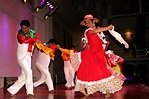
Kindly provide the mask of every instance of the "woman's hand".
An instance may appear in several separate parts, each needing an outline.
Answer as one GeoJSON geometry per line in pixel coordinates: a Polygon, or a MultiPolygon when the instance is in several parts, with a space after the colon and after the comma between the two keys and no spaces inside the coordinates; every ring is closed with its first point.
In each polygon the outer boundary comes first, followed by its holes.
{"type": "Polygon", "coordinates": [[[108,26],[109,30],[112,30],[113,29],[113,25],[112,24],[108,26]]]}

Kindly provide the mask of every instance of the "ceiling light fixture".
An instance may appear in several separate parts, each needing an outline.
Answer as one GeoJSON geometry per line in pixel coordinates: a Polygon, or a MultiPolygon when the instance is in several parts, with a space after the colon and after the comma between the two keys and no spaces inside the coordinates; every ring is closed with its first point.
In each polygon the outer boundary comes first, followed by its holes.
{"type": "Polygon", "coordinates": [[[47,4],[50,10],[44,17],[45,20],[49,18],[47,17],[50,17],[56,10],[56,8],[57,10],[59,6],[56,4],[52,2],[47,2],[47,4]]]}
{"type": "Polygon", "coordinates": [[[36,14],[39,10],[40,9],[42,9],[46,4],[49,0],[41,0],[35,9],[36,14]]]}
{"type": "Polygon", "coordinates": [[[39,10],[40,9],[42,9],[46,4],[48,6],[50,11],[44,16],[44,18],[45,20],[49,18],[48,17],[52,15],[59,6],[57,6],[59,5],[53,2],[51,1],[53,0],[41,0],[35,9],[36,14],[39,10]]]}

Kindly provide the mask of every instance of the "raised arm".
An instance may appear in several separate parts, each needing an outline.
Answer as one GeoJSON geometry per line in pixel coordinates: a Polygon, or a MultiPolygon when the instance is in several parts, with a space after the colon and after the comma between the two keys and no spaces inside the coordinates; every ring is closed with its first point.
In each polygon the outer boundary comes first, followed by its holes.
{"type": "Polygon", "coordinates": [[[89,31],[90,34],[102,32],[109,30],[112,30],[113,26],[112,23],[111,25],[104,27],[97,28],[89,31]]]}

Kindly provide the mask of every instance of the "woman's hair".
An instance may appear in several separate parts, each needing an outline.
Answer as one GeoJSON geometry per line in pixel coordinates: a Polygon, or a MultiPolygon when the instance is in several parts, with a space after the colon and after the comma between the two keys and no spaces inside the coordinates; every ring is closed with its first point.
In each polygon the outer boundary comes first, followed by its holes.
{"type": "Polygon", "coordinates": [[[30,26],[30,22],[27,20],[22,20],[20,23],[21,28],[23,25],[24,25],[28,27],[30,26]]]}
{"type": "Polygon", "coordinates": [[[57,44],[58,44],[56,40],[53,38],[51,39],[46,43],[57,44]]]}

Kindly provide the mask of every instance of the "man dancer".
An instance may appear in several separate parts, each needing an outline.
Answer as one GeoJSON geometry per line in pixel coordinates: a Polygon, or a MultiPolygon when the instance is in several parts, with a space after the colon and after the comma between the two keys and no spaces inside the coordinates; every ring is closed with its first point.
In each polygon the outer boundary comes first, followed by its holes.
{"type": "Polygon", "coordinates": [[[36,82],[33,83],[34,87],[36,87],[45,82],[48,87],[49,93],[53,93],[54,91],[53,82],[51,78],[51,75],[49,71],[49,65],[51,60],[55,61],[54,60],[54,56],[55,50],[57,47],[57,42],[56,40],[52,38],[53,39],[51,39],[46,43],[42,44],[40,43],[36,43],[36,44],[39,49],[38,56],[36,62],[37,69],[40,71],[41,75],[40,79],[36,82]]]}
{"type": "Polygon", "coordinates": [[[71,90],[69,89],[74,89],[75,83],[74,82],[75,70],[71,65],[70,57],[70,53],[73,53],[78,52],[74,49],[73,45],[72,47],[68,47],[64,49],[59,46],[56,47],[63,53],[61,55],[64,62],[64,71],[66,82],[65,87],[67,88],[65,89],[71,90]]]}
{"type": "Polygon", "coordinates": [[[33,88],[32,69],[31,71],[31,58],[34,47],[35,41],[36,43],[39,39],[39,34],[33,30],[31,29],[30,28],[30,22],[27,20],[22,20],[20,23],[21,29],[18,31],[17,36],[18,46],[17,53],[17,57],[18,63],[22,70],[21,75],[19,76],[17,81],[11,86],[7,89],[10,93],[13,98],[15,95],[23,86],[25,84],[27,96],[28,98],[32,98],[34,97],[33,88]]]}

